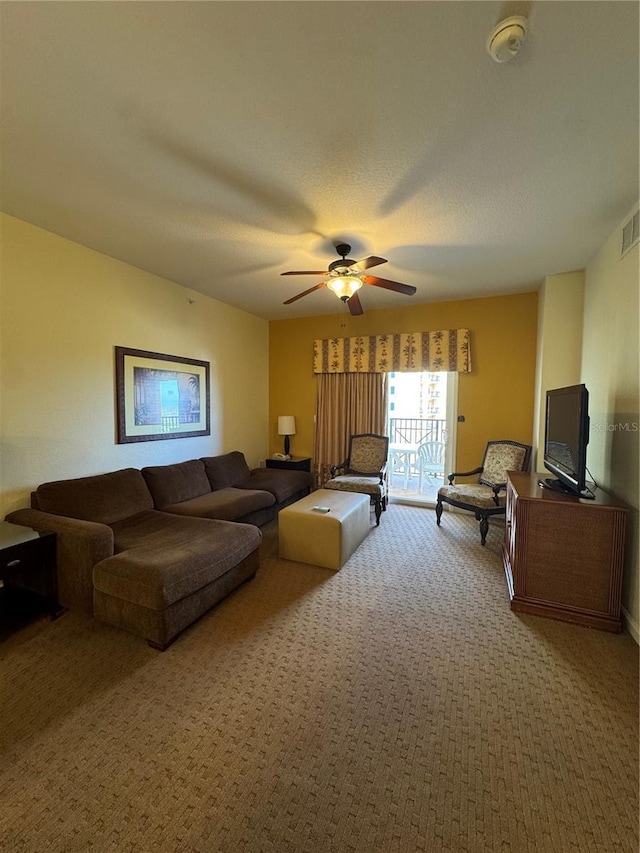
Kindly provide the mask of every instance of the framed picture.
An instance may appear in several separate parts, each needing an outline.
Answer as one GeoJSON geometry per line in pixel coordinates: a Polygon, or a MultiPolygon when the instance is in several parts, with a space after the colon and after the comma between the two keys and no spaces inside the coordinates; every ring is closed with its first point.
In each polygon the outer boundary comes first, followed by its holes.
{"type": "Polygon", "coordinates": [[[210,434],[210,363],[204,361],[116,346],[116,370],[117,443],[124,443],[201,436],[210,434]]]}

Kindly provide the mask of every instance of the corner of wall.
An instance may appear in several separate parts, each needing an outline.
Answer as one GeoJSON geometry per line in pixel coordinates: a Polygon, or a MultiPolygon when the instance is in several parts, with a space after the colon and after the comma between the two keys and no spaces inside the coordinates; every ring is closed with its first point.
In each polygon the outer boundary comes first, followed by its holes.
{"type": "Polygon", "coordinates": [[[544,443],[545,394],[547,390],[579,383],[581,372],[585,279],[585,270],[579,270],[547,276],[542,283],[539,292],[537,352],[534,411],[533,450],[532,469],[538,465],[538,450],[544,443]]]}

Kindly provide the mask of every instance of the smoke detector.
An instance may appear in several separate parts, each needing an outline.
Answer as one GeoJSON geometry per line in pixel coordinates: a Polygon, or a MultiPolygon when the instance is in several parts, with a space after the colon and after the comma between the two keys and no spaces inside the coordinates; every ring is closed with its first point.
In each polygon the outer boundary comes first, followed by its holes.
{"type": "Polygon", "coordinates": [[[528,30],[528,20],[522,16],[512,16],[498,23],[488,37],[486,47],[489,54],[496,62],[501,63],[511,60],[520,50],[526,38],[528,30]]]}

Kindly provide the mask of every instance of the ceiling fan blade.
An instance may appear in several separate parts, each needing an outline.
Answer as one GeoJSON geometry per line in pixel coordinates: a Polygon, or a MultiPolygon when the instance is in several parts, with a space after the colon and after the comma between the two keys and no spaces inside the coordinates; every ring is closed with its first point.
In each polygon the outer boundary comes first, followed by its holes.
{"type": "Polygon", "coordinates": [[[347,305],[352,316],[356,316],[360,315],[364,313],[363,308],[359,299],[358,293],[356,291],[347,301],[347,305]]]}
{"type": "Polygon", "coordinates": [[[414,295],[416,292],[416,287],[389,280],[383,279],[373,276],[364,276],[363,280],[365,283],[407,295],[414,295]]]}
{"type": "Polygon", "coordinates": [[[325,271],[291,271],[283,272],[280,274],[284,276],[291,275],[329,275],[328,271],[324,270],[325,271]]]}
{"type": "Polygon", "coordinates": [[[364,270],[383,263],[388,263],[387,259],[379,257],[374,256],[370,256],[355,263],[355,267],[361,270],[364,270]]]}
{"type": "Polygon", "coordinates": [[[301,298],[321,288],[326,286],[326,282],[321,282],[289,299],[282,304],[286,305],[292,303],[301,298]]]}

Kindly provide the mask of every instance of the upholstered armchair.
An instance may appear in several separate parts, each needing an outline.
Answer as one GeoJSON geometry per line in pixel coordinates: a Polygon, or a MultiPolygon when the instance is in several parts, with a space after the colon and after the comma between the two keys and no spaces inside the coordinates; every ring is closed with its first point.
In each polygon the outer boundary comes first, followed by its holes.
{"type": "Polygon", "coordinates": [[[455,472],[448,475],[449,484],[441,487],[438,492],[436,507],[437,526],[441,526],[441,518],[443,511],[443,503],[447,503],[455,507],[473,512],[480,525],[481,544],[485,546],[488,529],[488,517],[506,513],[506,471],[528,471],[532,446],[508,440],[488,441],[482,465],[468,472],[455,472]],[[456,477],[474,476],[479,475],[475,484],[459,484],[453,482],[456,477]]]}
{"type": "Polygon", "coordinates": [[[324,484],[324,488],[368,494],[375,509],[376,525],[379,525],[382,511],[386,510],[387,498],[387,468],[389,437],[372,434],[351,435],[349,440],[348,457],[344,462],[331,468],[331,479],[324,484]]]}

